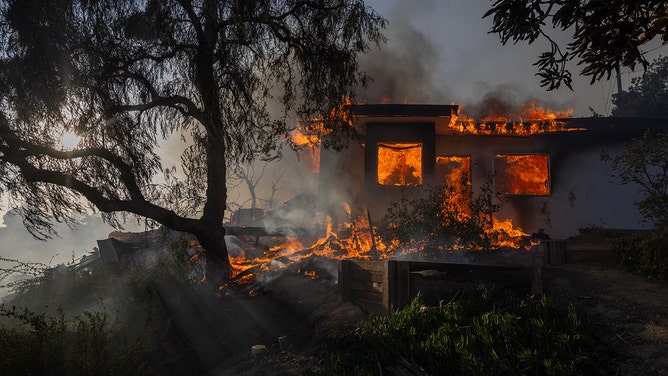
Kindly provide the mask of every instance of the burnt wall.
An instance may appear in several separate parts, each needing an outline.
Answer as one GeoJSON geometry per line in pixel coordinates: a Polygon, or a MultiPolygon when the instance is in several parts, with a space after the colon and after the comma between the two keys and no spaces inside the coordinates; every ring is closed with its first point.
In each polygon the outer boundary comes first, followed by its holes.
{"type": "Polygon", "coordinates": [[[514,224],[530,234],[541,228],[553,238],[566,238],[577,234],[578,229],[593,226],[634,229],[643,227],[640,223],[641,217],[633,204],[640,196],[636,186],[621,186],[610,177],[612,171],[609,163],[602,161],[600,155],[603,150],[613,155],[622,151],[624,143],[631,138],[631,134],[624,135],[587,131],[573,131],[521,137],[465,135],[441,136],[436,137],[436,155],[471,156],[471,177],[474,195],[485,182],[494,180],[494,156],[498,154],[547,154],[549,159],[550,194],[544,195],[497,195],[503,206],[497,214],[498,219],[512,218],[514,224]]]}

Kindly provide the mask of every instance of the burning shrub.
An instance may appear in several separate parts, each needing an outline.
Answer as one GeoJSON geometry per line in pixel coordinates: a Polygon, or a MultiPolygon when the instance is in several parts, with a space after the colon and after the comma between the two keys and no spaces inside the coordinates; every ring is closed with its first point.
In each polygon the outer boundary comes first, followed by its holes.
{"type": "Polygon", "coordinates": [[[394,244],[400,247],[418,246],[424,248],[475,248],[490,249],[498,238],[500,234],[493,229],[493,219],[492,215],[500,209],[500,204],[492,192],[490,182],[481,187],[481,191],[471,199],[469,186],[465,182],[461,184],[430,187],[425,197],[402,198],[399,202],[392,203],[383,219],[387,224],[386,230],[381,231],[385,244],[394,244]]]}
{"type": "Polygon", "coordinates": [[[354,333],[336,344],[328,374],[373,375],[377,374],[416,375],[582,375],[607,374],[605,363],[597,356],[602,354],[590,335],[590,328],[584,317],[574,305],[558,303],[546,297],[539,298],[523,297],[481,288],[464,292],[438,307],[425,307],[419,295],[402,310],[393,312],[387,317],[375,317],[361,325],[354,333]]]}

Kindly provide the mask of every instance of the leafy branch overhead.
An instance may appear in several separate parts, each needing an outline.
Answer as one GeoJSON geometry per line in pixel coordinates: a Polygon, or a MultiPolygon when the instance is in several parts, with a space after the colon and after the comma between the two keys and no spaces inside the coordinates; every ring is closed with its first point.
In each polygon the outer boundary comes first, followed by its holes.
{"type": "Polygon", "coordinates": [[[668,3],[662,0],[635,1],[619,0],[608,1],[592,0],[497,0],[482,18],[492,17],[492,27],[490,32],[499,36],[502,44],[524,42],[531,44],[542,37],[549,42],[550,49],[539,56],[535,64],[539,70],[537,74],[541,79],[541,85],[549,90],[557,89],[563,84],[572,89],[572,76],[567,64],[573,61],[582,66],[581,75],[590,76],[592,83],[604,78],[609,78],[618,67],[627,67],[633,70],[639,64],[646,70],[649,64],[644,55],[642,47],[659,38],[664,44],[668,42],[668,3]],[[570,43],[563,47],[545,31],[549,28],[571,32],[570,43]]]}
{"type": "MultiPolygon", "coordinates": [[[[11,207],[20,207],[27,228],[41,239],[53,235],[50,221],[73,221],[74,214],[92,209],[101,211],[108,222],[119,226],[128,213],[196,236],[208,253],[208,261],[223,275],[230,270],[222,224],[228,203],[227,176],[238,165],[258,159],[266,160],[280,156],[281,143],[295,117],[304,119],[328,112],[367,80],[359,68],[358,56],[385,39],[381,33],[386,21],[361,0],[268,0],[264,1],[164,0],[135,1],[131,0],[20,0],[0,2],[0,193],[9,198],[11,207]],[[189,145],[180,155],[180,166],[163,165],[164,144],[170,137],[183,138],[189,145]],[[73,133],[81,139],[74,148],[66,148],[61,142],[63,135],[73,133]]],[[[336,119],[326,118],[325,127],[342,132],[336,119]]]]}

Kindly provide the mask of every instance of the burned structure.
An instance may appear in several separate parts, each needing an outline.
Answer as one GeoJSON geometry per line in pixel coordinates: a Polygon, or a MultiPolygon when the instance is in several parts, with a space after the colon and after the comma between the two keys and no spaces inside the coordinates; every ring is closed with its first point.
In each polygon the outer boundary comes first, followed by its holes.
{"type": "Polygon", "coordinates": [[[556,118],[543,112],[515,120],[499,119],[473,120],[460,117],[457,105],[368,104],[351,106],[353,124],[362,136],[359,143],[348,147],[341,156],[323,152],[319,172],[328,182],[333,177],[344,184],[323,183],[322,190],[346,190],[353,203],[364,205],[375,220],[381,220],[390,203],[410,195],[421,195],[429,186],[458,185],[465,192],[478,192],[484,184],[491,184],[502,205],[494,217],[501,221],[508,220],[528,233],[542,231],[554,238],[566,238],[577,234],[579,229],[593,226],[618,229],[642,229],[641,217],[633,203],[640,198],[637,186],[621,185],[610,176],[613,172],[609,163],[601,160],[601,151],[614,156],[623,150],[625,143],[651,129],[668,129],[668,121],[656,119],[592,118],[556,118]]]}

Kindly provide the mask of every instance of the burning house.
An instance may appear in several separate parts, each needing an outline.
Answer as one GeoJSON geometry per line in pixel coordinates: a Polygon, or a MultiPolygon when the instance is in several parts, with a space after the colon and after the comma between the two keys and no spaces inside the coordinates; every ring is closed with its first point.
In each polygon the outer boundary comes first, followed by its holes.
{"type": "Polygon", "coordinates": [[[319,169],[321,174],[346,183],[335,187],[330,183],[323,185],[322,190],[345,190],[353,202],[365,206],[375,221],[382,218],[389,205],[402,197],[422,194],[428,187],[450,184],[459,185],[464,191],[477,192],[485,184],[490,184],[503,206],[494,216],[497,222],[514,226],[530,234],[541,229],[553,238],[565,238],[578,234],[578,229],[592,227],[635,229],[642,228],[641,217],[633,203],[639,198],[638,188],[631,185],[622,186],[610,176],[612,172],[610,164],[601,160],[601,151],[613,155],[622,151],[625,143],[647,130],[668,128],[668,121],[653,119],[594,118],[570,118],[565,114],[550,114],[540,109],[532,108],[522,113],[520,119],[491,118],[475,120],[459,115],[457,105],[376,104],[351,105],[353,124],[362,136],[361,143],[349,147],[342,156],[323,153],[319,169]]]}

